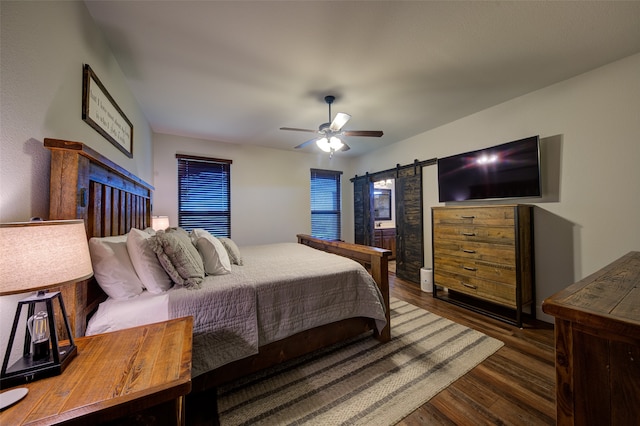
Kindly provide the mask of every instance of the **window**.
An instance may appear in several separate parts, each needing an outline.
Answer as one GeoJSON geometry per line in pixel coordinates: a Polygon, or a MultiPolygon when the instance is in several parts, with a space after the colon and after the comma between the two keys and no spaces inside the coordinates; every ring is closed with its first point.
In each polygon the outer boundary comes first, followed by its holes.
{"type": "Polygon", "coordinates": [[[316,169],[311,169],[311,232],[314,237],[336,240],[341,239],[341,199],[340,182],[342,172],[316,169]]]}
{"type": "Polygon", "coordinates": [[[230,169],[231,161],[210,158],[189,156],[177,154],[178,170],[178,216],[179,226],[189,231],[195,228],[203,228],[218,237],[230,237],[230,169]]]}

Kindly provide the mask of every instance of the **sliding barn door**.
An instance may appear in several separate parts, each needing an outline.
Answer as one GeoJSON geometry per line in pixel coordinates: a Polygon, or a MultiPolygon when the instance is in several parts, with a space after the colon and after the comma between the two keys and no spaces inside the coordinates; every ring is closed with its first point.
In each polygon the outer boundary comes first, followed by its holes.
{"type": "Polygon", "coordinates": [[[357,177],[353,179],[354,187],[354,243],[370,246],[373,245],[373,210],[372,206],[373,200],[371,188],[372,184],[368,175],[357,177]]]}
{"type": "Polygon", "coordinates": [[[424,258],[422,199],[422,168],[417,166],[398,170],[395,183],[396,195],[396,276],[415,283],[420,283],[420,270],[423,266],[424,258]]]}

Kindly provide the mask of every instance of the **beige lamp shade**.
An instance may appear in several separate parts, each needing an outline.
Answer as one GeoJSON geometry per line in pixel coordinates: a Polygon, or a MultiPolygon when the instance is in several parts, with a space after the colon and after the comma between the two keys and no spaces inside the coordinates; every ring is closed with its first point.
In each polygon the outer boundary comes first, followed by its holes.
{"type": "Polygon", "coordinates": [[[152,216],[152,228],[157,231],[160,230],[164,230],[170,226],[168,216],[152,216]]]}
{"type": "Polygon", "coordinates": [[[47,221],[0,224],[0,295],[23,293],[41,290],[90,278],[93,273],[84,224],[83,220],[62,220],[58,221],[47,221]]]}

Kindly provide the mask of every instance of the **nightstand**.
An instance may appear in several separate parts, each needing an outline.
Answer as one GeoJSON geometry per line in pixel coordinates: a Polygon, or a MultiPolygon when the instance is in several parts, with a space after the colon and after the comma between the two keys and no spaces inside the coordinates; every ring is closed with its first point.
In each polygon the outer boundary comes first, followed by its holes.
{"type": "Polygon", "coordinates": [[[185,425],[184,397],[191,389],[192,329],[193,323],[192,316],[98,335],[75,339],[79,354],[61,375],[41,380],[21,386],[29,388],[29,392],[24,399],[0,413],[0,424],[7,425],[38,424],[96,424],[124,418],[154,407],[151,412],[162,413],[162,424],[167,424],[167,412],[171,418],[171,423],[185,425]]]}

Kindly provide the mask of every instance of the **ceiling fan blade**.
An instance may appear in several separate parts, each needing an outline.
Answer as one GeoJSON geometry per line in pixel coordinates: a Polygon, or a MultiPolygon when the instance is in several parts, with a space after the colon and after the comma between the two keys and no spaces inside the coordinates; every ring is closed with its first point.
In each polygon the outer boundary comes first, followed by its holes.
{"type": "Polygon", "coordinates": [[[374,131],[354,130],[349,130],[342,133],[346,136],[356,136],[375,137],[380,137],[383,135],[383,131],[374,131]]]}
{"type": "Polygon", "coordinates": [[[298,149],[303,148],[312,143],[316,141],[319,138],[313,138],[311,139],[306,141],[302,143],[297,146],[293,147],[296,149],[298,149]]]}
{"type": "Polygon", "coordinates": [[[305,129],[297,128],[285,127],[281,127],[280,130],[294,131],[309,132],[316,133],[319,131],[317,130],[305,129]]]}
{"type": "Polygon", "coordinates": [[[350,150],[350,148],[343,140],[343,147],[339,150],[345,152],[346,151],[350,150]]]}
{"type": "Polygon", "coordinates": [[[337,131],[341,130],[344,125],[348,122],[351,117],[349,114],[343,113],[337,113],[331,124],[329,128],[332,131],[337,131]]]}

